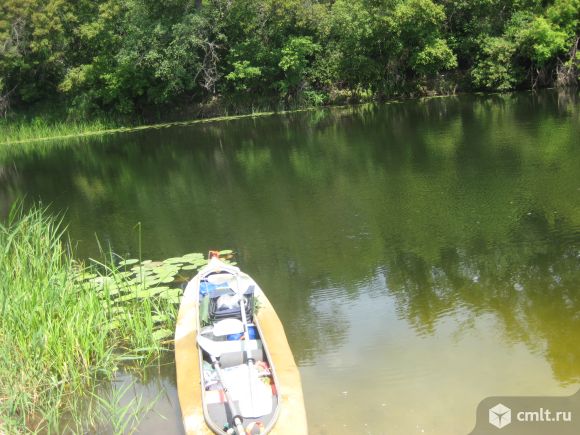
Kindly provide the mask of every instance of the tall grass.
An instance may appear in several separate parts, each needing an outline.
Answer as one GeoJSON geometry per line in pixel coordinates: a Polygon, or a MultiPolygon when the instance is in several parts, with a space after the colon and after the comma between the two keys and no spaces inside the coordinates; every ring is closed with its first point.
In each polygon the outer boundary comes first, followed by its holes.
{"type": "Polygon", "coordinates": [[[0,119],[0,144],[4,145],[8,144],[12,144],[34,140],[43,140],[53,138],[64,138],[81,136],[93,133],[109,131],[119,127],[119,124],[114,122],[103,119],[96,119],[88,121],[46,121],[42,118],[36,117],[31,120],[25,118],[21,119],[0,119]]]}
{"type": "MultiPolygon", "coordinates": [[[[96,118],[85,120],[69,120],[65,117],[51,117],[48,111],[42,112],[42,116],[28,118],[15,115],[11,118],[4,119],[0,118],[0,147],[19,145],[38,147],[41,142],[58,142],[66,139],[92,137],[117,133],[163,128],[175,125],[190,125],[201,123],[224,121],[238,119],[269,116],[277,114],[286,114],[319,109],[321,105],[302,102],[285,104],[267,99],[260,101],[253,98],[246,101],[221,100],[217,103],[196,105],[189,107],[178,107],[169,111],[162,117],[146,120],[136,118],[132,119],[118,119],[96,118]]],[[[345,104],[349,105],[372,101],[372,98],[362,99],[335,100],[331,105],[335,107],[341,107],[345,104]]]]}
{"type": "Polygon", "coordinates": [[[144,365],[160,355],[168,345],[159,340],[160,323],[167,329],[172,329],[175,308],[169,301],[159,298],[117,300],[95,282],[78,279],[84,275],[106,273],[109,280],[121,282],[127,278],[118,268],[105,262],[95,266],[85,266],[75,261],[67,244],[62,243],[64,229],[61,220],[50,216],[45,209],[35,208],[26,213],[18,206],[11,213],[6,224],[0,225],[0,431],[17,432],[56,430],[59,416],[74,411],[76,399],[91,392],[101,380],[110,379],[118,368],[129,359],[144,365]]]}

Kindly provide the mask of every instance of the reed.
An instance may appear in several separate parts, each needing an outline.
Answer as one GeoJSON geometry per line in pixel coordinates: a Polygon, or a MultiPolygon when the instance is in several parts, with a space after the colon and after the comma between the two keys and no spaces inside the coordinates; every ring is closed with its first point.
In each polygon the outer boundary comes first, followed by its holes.
{"type": "Polygon", "coordinates": [[[24,142],[31,140],[40,140],[52,138],[74,137],[89,133],[110,130],[118,127],[118,123],[104,119],[96,119],[85,121],[80,120],[74,121],[65,120],[59,121],[47,121],[40,117],[36,117],[31,119],[24,118],[14,119],[0,119],[0,144],[10,144],[24,142]]]}
{"type": "Polygon", "coordinates": [[[60,242],[61,232],[61,222],[47,217],[42,210],[36,209],[25,215],[19,209],[12,213],[6,226],[0,227],[0,283],[2,290],[0,297],[0,346],[3,363],[0,367],[0,389],[3,400],[1,406],[5,418],[19,421],[20,425],[35,424],[37,408],[59,406],[63,396],[68,388],[74,389],[83,383],[92,368],[97,367],[110,372],[115,367],[112,353],[107,350],[105,334],[102,327],[106,322],[106,314],[99,309],[99,298],[89,292],[79,292],[72,279],[73,262],[66,255],[60,242]]]}
{"type": "MultiPolygon", "coordinates": [[[[52,147],[70,139],[91,138],[119,133],[127,133],[151,129],[157,129],[180,125],[180,126],[240,119],[289,114],[320,109],[323,106],[294,104],[290,105],[262,104],[253,101],[247,104],[238,102],[234,103],[226,102],[217,107],[207,108],[203,111],[195,110],[190,112],[184,111],[176,111],[174,115],[165,116],[171,121],[158,122],[159,120],[148,123],[142,120],[118,120],[96,119],[84,121],[45,121],[41,118],[25,119],[0,119],[0,149],[8,147],[16,147],[19,151],[41,148],[43,143],[48,143],[52,147]],[[187,112],[190,116],[184,118],[183,112],[187,112]]],[[[344,108],[353,105],[334,104],[333,108],[344,108]]]]}
{"type": "MultiPolygon", "coordinates": [[[[12,211],[6,223],[0,225],[0,432],[58,431],[61,416],[76,412],[78,399],[90,395],[98,384],[111,379],[118,369],[137,370],[154,361],[171,346],[180,288],[176,288],[176,278],[182,269],[192,271],[204,263],[203,256],[196,254],[154,263],[120,259],[109,253],[101,260],[83,264],[73,258],[69,244],[62,242],[65,231],[61,217],[51,216],[46,209],[37,207],[26,212],[18,205],[12,211]]],[[[88,421],[77,423],[84,427],[90,426],[90,416],[88,421]]]]}

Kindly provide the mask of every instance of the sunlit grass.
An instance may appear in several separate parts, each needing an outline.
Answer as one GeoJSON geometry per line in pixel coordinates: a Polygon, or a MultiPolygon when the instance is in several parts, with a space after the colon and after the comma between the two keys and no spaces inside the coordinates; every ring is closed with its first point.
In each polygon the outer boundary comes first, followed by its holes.
{"type": "Polygon", "coordinates": [[[8,144],[24,142],[32,140],[46,140],[52,138],[74,137],[91,133],[111,130],[119,127],[119,125],[111,121],[101,119],[97,119],[89,121],[53,121],[49,122],[37,117],[31,120],[25,119],[16,119],[18,120],[4,119],[0,119],[0,144],[8,144]]]}
{"type": "Polygon", "coordinates": [[[102,121],[78,122],[80,121],[67,122],[45,123],[41,121],[37,123],[23,122],[11,122],[0,119],[0,146],[37,146],[39,142],[43,142],[82,137],[103,135],[152,129],[157,129],[181,125],[181,126],[202,123],[257,117],[270,116],[276,114],[284,114],[315,109],[314,107],[282,111],[268,111],[264,109],[259,109],[255,107],[247,110],[230,112],[224,109],[224,115],[190,120],[151,124],[142,124],[131,126],[121,126],[111,122],[102,121]]]}
{"type": "Polygon", "coordinates": [[[104,279],[132,293],[139,289],[145,289],[145,283],[130,277],[135,275],[115,265],[112,256],[94,265],[85,266],[74,260],[67,244],[62,243],[63,227],[61,220],[52,217],[43,209],[35,208],[26,213],[16,207],[5,224],[0,227],[0,431],[17,432],[56,430],[61,415],[74,413],[80,398],[91,394],[97,384],[112,377],[117,369],[129,361],[134,369],[150,363],[171,346],[165,331],[172,331],[175,317],[175,299],[154,295],[147,297],[122,298],[108,290],[114,287],[98,285],[104,279]]]}
{"type": "MultiPolygon", "coordinates": [[[[347,108],[380,101],[384,103],[398,103],[407,98],[399,99],[380,100],[365,90],[363,91],[347,91],[341,92],[323,103],[318,103],[307,100],[284,102],[268,99],[257,100],[253,98],[247,101],[230,100],[226,99],[215,104],[199,105],[194,108],[172,109],[164,117],[164,122],[146,122],[141,119],[112,119],[101,118],[82,120],[59,120],[58,116],[47,121],[42,117],[0,119],[0,157],[7,152],[6,147],[14,147],[19,151],[40,148],[42,143],[53,145],[69,139],[91,137],[153,129],[159,129],[174,126],[186,126],[200,123],[217,122],[295,113],[332,108],[336,109],[347,108]]],[[[449,96],[448,95],[420,96],[421,100],[449,96]]]]}
{"type": "MultiPolygon", "coordinates": [[[[18,146],[19,148],[38,147],[40,143],[77,138],[88,137],[169,127],[191,125],[201,123],[225,121],[248,118],[270,116],[278,114],[287,114],[320,109],[318,105],[299,104],[284,106],[278,106],[271,104],[260,104],[255,102],[251,104],[225,104],[214,110],[192,114],[190,119],[157,123],[147,123],[140,121],[124,122],[99,119],[84,121],[45,121],[41,118],[11,120],[0,118],[0,147],[13,146],[18,146]]],[[[332,108],[347,107],[341,104],[333,104],[332,108]]],[[[168,118],[176,119],[177,116],[168,118]]]]}

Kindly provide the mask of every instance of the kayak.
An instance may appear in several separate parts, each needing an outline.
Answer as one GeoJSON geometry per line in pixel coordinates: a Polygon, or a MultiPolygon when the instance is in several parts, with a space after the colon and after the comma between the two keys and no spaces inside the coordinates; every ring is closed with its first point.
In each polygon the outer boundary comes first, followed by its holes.
{"type": "Polygon", "coordinates": [[[307,424],[300,375],[280,321],[269,300],[254,280],[238,268],[221,261],[217,253],[211,252],[208,264],[188,283],[182,296],[175,333],[175,351],[177,387],[185,434],[234,434],[243,435],[269,433],[278,434],[307,434],[307,424]]]}

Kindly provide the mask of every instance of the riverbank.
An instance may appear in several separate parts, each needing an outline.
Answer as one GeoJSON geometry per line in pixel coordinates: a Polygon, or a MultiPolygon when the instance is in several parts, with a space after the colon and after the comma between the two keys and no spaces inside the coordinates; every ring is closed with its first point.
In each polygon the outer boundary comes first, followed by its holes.
{"type": "Polygon", "coordinates": [[[179,125],[190,125],[200,123],[214,122],[257,117],[269,116],[277,114],[285,114],[320,109],[320,107],[315,106],[298,109],[277,111],[254,112],[245,114],[220,116],[206,118],[194,119],[187,121],[177,121],[162,123],[137,125],[129,127],[114,127],[113,123],[107,124],[101,121],[89,122],[85,124],[73,123],[69,126],[65,123],[56,124],[53,126],[49,124],[41,129],[37,129],[32,125],[21,124],[19,127],[11,129],[7,128],[2,132],[3,137],[7,139],[0,143],[0,146],[5,145],[15,145],[27,143],[39,142],[109,134],[136,131],[149,129],[162,128],[179,125]]]}
{"type": "MultiPolygon", "coordinates": [[[[264,103],[251,106],[221,105],[215,102],[205,105],[198,105],[188,108],[176,109],[164,116],[165,122],[149,122],[135,118],[131,119],[96,118],[85,121],[72,120],[74,121],[59,120],[59,115],[48,117],[45,122],[43,111],[32,117],[15,115],[14,119],[6,118],[0,121],[0,147],[4,146],[29,144],[33,147],[37,147],[39,143],[145,130],[198,124],[288,114],[318,110],[354,107],[364,104],[393,104],[415,100],[419,101],[472,94],[477,95],[508,95],[522,91],[512,91],[508,92],[481,92],[461,93],[451,92],[447,93],[427,92],[421,95],[410,95],[406,97],[385,100],[377,99],[369,94],[345,94],[333,104],[323,105],[304,105],[296,104],[288,108],[281,105],[264,103]]],[[[578,88],[546,88],[547,91],[557,89],[558,93],[568,96],[579,93],[578,88]]],[[[527,92],[536,92],[530,88],[527,92]]]]}
{"type": "Polygon", "coordinates": [[[565,0],[540,4],[523,2],[506,7],[502,1],[492,0],[483,4],[458,1],[434,2],[430,0],[396,1],[388,3],[338,0],[330,2],[240,2],[221,0],[213,2],[177,2],[169,9],[130,3],[120,8],[96,7],[92,4],[63,0],[50,7],[40,0],[31,0],[29,7],[7,6],[1,23],[0,44],[7,51],[0,62],[0,115],[4,116],[14,110],[26,110],[34,103],[51,105],[60,100],[76,113],[124,116],[134,114],[150,120],[148,116],[218,100],[229,100],[239,105],[254,105],[268,99],[284,104],[331,105],[348,93],[388,98],[458,88],[464,90],[508,90],[578,83],[579,4],[565,0]]]}
{"type": "MultiPolygon", "coordinates": [[[[250,103],[239,104],[214,100],[205,104],[199,104],[174,108],[163,116],[160,122],[151,120],[160,117],[114,119],[110,118],[97,118],[84,121],[73,120],[67,122],[64,110],[58,110],[61,116],[47,115],[44,107],[33,116],[13,114],[12,118],[0,119],[0,147],[8,145],[19,145],[111,134],[197,124],[296,113],[315,110],[353,107],[366,103],[390,104],[413,100],[421,100],[461,95],[454,92],[446,92],[440,93],[433,91],[419,95],[411,94],[401,98],[382,99],[367,93],[344,92],[334,96],[332,103],[321,105],[311,105],[304,102],[289,104],[266,100],[250,103]]],[[[490,91],[489,95],[498,94],[490,91]]]]}
{"type": "MultiPolygon", "coordinates": [[[[98,427],[112,405],[95,394],[100,384],[112,379],[119,369],[138,372],[159,360],[160,356],[171,349],[177,303],[181,292],[178,274],[182,266],[190,272],[204,263],[202,254],[193,254],[164,262],[141,262],[136,259],[123,260],[111,254],[103,255],[102,260],[92,260],[87,264],[74,258],[70,244],[64,243],[66,234],[62,219],[52,216],[46,209],[34,208],[26,212],[19,206],[12,210],[7,222],[0,225],[0,284],[4,290],[0,295],[0,414],[1,430],[12,433],[45,431],[59,433],[68,430],[79,433],[98,427]],[[95,402],[92,412],[86,412],[87,402],[95,402]]],[[[124,419],[132,413],[126,409],[118,417],[124,419]]]]}
{"type": "Polygon", "coordinates": [[[185,125],[284,114],[327,108],[343,107],[377,101],[369,95],[365,94],[346,93],[337,97],[327,105],[312,105],[304,101],[284,104],[277,100],[261,99],[251,102],[239,102],[216,98],[204,103],[160,109],[155,114],[137,115],[116,118],[98,116],[82,120],[78,119],[79,115],[72,116],[62,107],[53,112],[44,105],[30,110],[26,113],[13,113],[0,121],[0,146],[21,144],[31,142],[40,142],[134,131],[153,128],[163,128],[176,125],[185,125]]]}
{"type": "Polygon", "coordinates": [[[50,140],[83,136],[91,134],[99,134],[113,131],[116,127],[116,123],[99,119],[85,122],[74,121],[70,122],[65,121],[49,122],[44,121],[42,116],[31,120],[23,119],[18,119],[11,121],[6,120],[0,121],[0,146],[4,145],[17,144],[50,140]]]}

